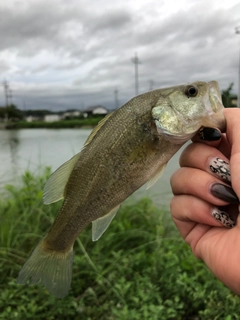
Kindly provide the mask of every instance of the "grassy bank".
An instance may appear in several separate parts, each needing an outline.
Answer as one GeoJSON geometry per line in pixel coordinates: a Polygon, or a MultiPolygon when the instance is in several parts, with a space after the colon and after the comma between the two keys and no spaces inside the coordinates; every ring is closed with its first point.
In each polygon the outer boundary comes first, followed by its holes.
{"type": "Polygon", "coordinates": [[[83,127],[90,126],[92,127],[97,125],[98,123],[103,117],[99,116],[100,117],[95,117],[83,119],[74,119],[57,121],[53,122],[37,121],[28,122],[24,121],[20,121],[12,123],[9,123],[7,126],[8,129],[14,129],[35,128],[51,128],[55,129],[62,128],[79,128],[83,127]]]}
{"type": "Polygon", "coordinates": [[[23,184],[21,188],[6,185],[5,192],[0,201],[0,319],[52,319],[111,320],[120,319],[124,320],[205,319],[239,319],[240,309],[240,299],[213,277],[203,263],[194,258],[188,246],[182,241],[169,217],[169,213],[165,210],[160,211],[154,207],[149,199],[143,199],[133,205],[123,206],[102,238],[94,244],[91,240],[91,229],[90,225],[81,235],[75,245],[75,253],[72,285],[68,296],[62,300],[54,298],[42,287],[17,285],[15,280],[22,265],[33,248],[52,223],[61,203],[46,206],[42,204],[42,190],[44,182],[49,174],[49,169],[40,177],[36,177],[27,171],[23,177],[23,184]]]}

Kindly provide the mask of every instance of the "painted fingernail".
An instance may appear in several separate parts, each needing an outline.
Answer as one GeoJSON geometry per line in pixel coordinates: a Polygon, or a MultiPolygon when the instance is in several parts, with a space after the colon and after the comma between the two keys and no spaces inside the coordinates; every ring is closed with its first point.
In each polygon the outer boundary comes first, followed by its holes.
{"type": "Polygon", "coordinates": [[[223,225],[228,228],[232,228],[237,225],[236,224],[234,220],[225,212],[218,208],[214,208],[214,210],[212,212],[212,216],[223,225]]]}
{"type": "Polygon", "coordinates": [[[231,182],[231,178],[230,169],[229,163],[224,160],[220,159],[222,158],[214,157],[216,158],[210,158],[209,166],[214,175],[215,175],[223,180],[225,180],[229,182],[231,182]]]}
{"type": "Polygon", "coordinates": [[[218,183],[216,183],[212,185],[210,189],[211,194],[217,198],[230,203],[239,203],[238,197],[237,196],[233,189],[231,187],[218,183]]]}
{"type": "Polygon", "coordinates": [[[212,141],[216,141],[221,139],[221,132],[218,130],[214,128],[208,127],[203,127],[205,128],[201,128],[198,132],[198,134],[201,140],[212,141]]]}

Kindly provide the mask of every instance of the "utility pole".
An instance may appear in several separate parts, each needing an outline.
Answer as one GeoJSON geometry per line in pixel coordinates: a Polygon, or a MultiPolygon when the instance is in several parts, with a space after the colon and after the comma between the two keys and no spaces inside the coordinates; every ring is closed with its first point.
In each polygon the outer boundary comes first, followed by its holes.
{"type": "Polygon", "coordinates": [[[138,80],[138,65],[141,63],[137,55],[137,53],[135,53],[135,57],[134,57],[130,60],[134,63],[135,67],[135,96],[139,95],[138,94],[138,87],[139,89],[138,80]]]}
{"type": "Polygon", "coordinates": [[[5,95],[6,106],[7,108],[9,104],[10,90],[8,82],[5,80],[4,80],[3,84],[5,95]]]}
{"type": "Polygon", "coordinates": [[[118,89],[114,90],[115,102],[115,109],[118,109],[118,90],[116,90],[118,89]]]}

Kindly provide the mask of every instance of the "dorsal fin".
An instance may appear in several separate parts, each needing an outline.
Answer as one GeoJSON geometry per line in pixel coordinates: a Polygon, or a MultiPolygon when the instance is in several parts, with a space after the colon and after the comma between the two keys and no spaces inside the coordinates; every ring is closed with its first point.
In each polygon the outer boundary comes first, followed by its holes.
{"type": "Polygon", "coordinates": [[[64,190],[70,175],[80,156],[80,152],[63,164],[50,176],[46,183],[44,187],[43,196],[43,200],[44,204],[49,204],[55,202],[56,202],[64,197],[64,190]]]}
{"type": "Polygon", "coordinates": [[[102,235],[105,232],[112,220],[115,216],[120,206],[121,205],[119,205],[114,208],[108,213],[102,217],[94,221],[92,221],[92,241],[97,241],[102,235]]]}
{"type": "Polygon", "coordinates": [[[83,148],[85,148],[92,140],[96,135],[97,133],[100,129],[111,116],[112,116],[113,112],[112,112],[108,114],[98,123],[98,125],[92,130],[91,134],[88,137],[85,143],[83,148]]]}

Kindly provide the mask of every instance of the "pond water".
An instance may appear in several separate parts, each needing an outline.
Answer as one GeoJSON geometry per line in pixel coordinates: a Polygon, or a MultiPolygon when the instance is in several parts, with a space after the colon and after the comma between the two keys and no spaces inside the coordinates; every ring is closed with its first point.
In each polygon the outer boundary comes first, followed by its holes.
{"type": "MultiPolygon", "coordinates": [[[[22,130],[0,130],[0,188],[9,183],[14,184],[19,183],[21,174],[26,170],[41,173],[42,168],[46,166],[50,166],[54,172],[60,165],[71,158],[75,154],[80,151],[92,129],[20,129],[22,130]]],[[[147,190],[145,185],[141,188],[130,197],[130,200],[136,199],[145,196],[152,198],[155,204],[159,206],[169,205],[170,200],[172,196],[169,179],[171,175],[178,167],[179,151],[169,162],[162,177],[154,186],[147,190]]]]}

